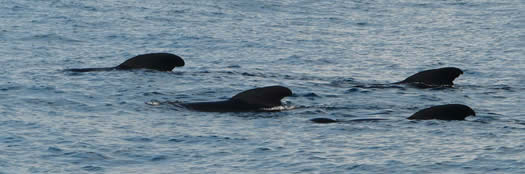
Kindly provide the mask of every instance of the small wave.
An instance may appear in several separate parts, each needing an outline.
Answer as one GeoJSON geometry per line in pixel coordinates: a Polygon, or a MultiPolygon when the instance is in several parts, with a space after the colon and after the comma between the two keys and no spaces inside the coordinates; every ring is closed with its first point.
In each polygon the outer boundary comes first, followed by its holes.
{"type": "Polygon", "coordinates": [[[161,102],[157,100],[152,100],[144,103],[152,106],[158,106],[162,104],[164,102],[161,102]]]}
{"type": "Polygon", "coordinates": [[[103,171],[103,168],[102,167],[94,166],[88,165],[90,166],[86,166],[82,167],[82,169],[88,171],[92,172],[99,171],[103,171]]]}
{"type": "Polygon", "coordinates": [[[304,97],[310,100],[314,100],[318,98],[322,98],[323,97],[315,93],[311,92],[310,93],[300,94],[294,94],[290,97],[304,97]]]}
{"type": "Polygon", "coordinates": [[[106,156],[99,153],[93,152],[67,152],[69,153],[64,153],[64,155],[84,160],[94,161],[98,161],[110,159],[110,158],[106,156]]]}
{"type": "Polygon", "coordinates": [[[168,156],[162,155],[157,156],[153,157],[149,160],[152,161],[160,161],[168,159],[168,156]]]}
{"type": "MultiPolygon", "coordinates": [[[[4,91],[17,90],[22,89],[22,87],[17,85],[1,85],[0,87],[0,91],[4,91]]],[[[9,81],[8,83],[10,83],[9,81]]]]}
{"type": "MultiPolygon", "coordinates": [[[[304,80],[302,81],[310,80],[325,81],[325,79],[320,77],[312,76],[305,74],[301,74],[293,75],[285,74],[270,72],[256,72],[250,71],[252,72],[244,71],[222,70],[200,70],[202,71],[190,72],[186,72],[186,73],[198,75],[196,74],[220,74],[231,75],[249,77],[256,77],[272,79],[276,79],[297,80],[304,80]]],[[[232,68],[228,67],[231,69],[241,69],[239,68],[232,68]]]]}
{"type": "Polygon", "coordinates": [[[62,152],[63,150],[57,147],[49,147],[48,150],[49,152],[53,152],[57,153],[58,152],[62,152]]]}
{"type": "Polygon", "coordinates": [[[190,144],[197,143],[204,143],[212,141],[213,142],[237,143],[246,141],[249,140],[245,138],[231,137],[227,136],[209,135],[203,136],[205,135],[200,135],[196,136],[192,135],[181,135],[183,136],[179,136],[169,139],[168,142],[173,143],[186,143],[190,144]]]}
{"type": "Polygon", "coordinates": [[[25,139],[23,137],[15,136],[11,136],[7,137],[1,137],[0,139],[0,143],[4,144],[19,143],[24,141],[25,139]]]}
{"type": "Polygon", "coordinates": [[[370,24],[367,22],[358,22],[354,24],[358,25],[356,26],[365,26],[370,24]]]}
{"type": "Polygon", "coordinates": [[[69,43],[78,42],[82,42],[79,40],[73,39],[68,37],[53,33],[48,33],[50,34],[38,34],[28,37],[23,38],[20,40],[27,41],[37,41],[54,42],[64,42],[69,43]]]}
{"type": "Polygon", "coordinates": [[[153,139],[144,137],[132,137],[128,138],[124,138],[124,140],[132,142],[142,142],[144,143],[149,142],[153,142],[153,139]]]}
{"type": "Polygon", "coordinates": [[[494,90],[499,90],[511,92],[514,92],[514,89],[511,87],[507,85],[495,85],[488,88],[494,90]]]}
{"type": "Polygon", "coordinates": [[[152,92],[146,92],[142,94],[145,96],[160,95],[164,95],[164,94],[160,92],[154,92],[156,91],[152,92]]]}
{"type": "Polygon", "coordinates": [[[354,85],[358,82],[354,81],[356,80],[352,78],[343,78],[345,79],[341,79],[335,80],[329,83],[329,86],[338,87],[348,87],[350,85],[354,85]]]}
{"type": "Polygon", "coordinates": [[[266,111],[282,111],[296,109],[296,107],[294,106],[277,106],[275,107],[268,108],[264,108],[261,110],[266,111]]]}

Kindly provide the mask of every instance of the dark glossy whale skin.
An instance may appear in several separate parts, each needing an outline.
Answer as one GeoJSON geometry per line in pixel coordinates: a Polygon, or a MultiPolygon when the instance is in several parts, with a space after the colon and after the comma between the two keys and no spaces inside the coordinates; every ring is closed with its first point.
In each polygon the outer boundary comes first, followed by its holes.
{"type": "Polygon", "coordinates": [[[117,68],[115,67],[107,67],[105,68],[79,68],[67,69],[64,71],[79,72],[91,72],[102,71],[106,71],[117,70],[117,68]]]}
{"type": "Polygon", "coordinates": [[[334,119],[326,118],[313,118],[315,119],[311,119],[309,120],[315,123],[325,124],[330,123],[336,123],[341,121],[339,121],[334,119]]]}
{"type": "MultiPolygon", "coordinates": [[[[420,110],[406,119],[415,120],[429,120],[433,119],[440,120],[465,120],[466,117],[471,116],[476,116],[475,111],[471,108],[465,105],[459,104],[448,104],[442,105],[435,106],[420,110]]],[[[329,123],[345,122],[368,121],[372,121],[387,120],[385,119],[378,119],[374,118],[366,119],[342,120],[339,120],[327,118],[316,118],[309,120],[315,123],[320,123],[324,124],[329,123]]]]}
{"type": "Polygon", "coordinates": [[[406,119],[417,120],[428,120],[432,119],[443,120],[465,120],[466,117],[470,116],[474,116],[476,115],[473,109],[465,105],[459,104],[445,104],[447,105],[442,105],[434,106],[424,109],[421,110],[415,113],[406,119]]]}
{"type": "Polygon", "coordinates": [[[263,111],[264,106],[256,105],[252,105],[242,102],[234,100],[224,100],[226,101],[205,102],[185,103],[179,104],[191,110],[194,110],[204,112],[248,112],[263,111]]]}
{"type": "Polygon", "coordinates": [[[82,68],[66,69],[66,71],[79,72],[107,71],[116,70],[121,70],[144,69],[148,69],[162,71],[172,71],[176,67],[180,67],[185,65],[184,60],[178,56],[170,53],[150,53],[136,56],[127,60],[119,65],[114,67],[94,68],[82,68]]]}
{"type": "Polygon", "coordinates": [[[191,110],[206,112],[241,112],[264,111],[270,111],[265,109],[283,105],[280,100],[285,97],[292,95],[292,91],[286,87],[280,86],[268,86],[266,87],[256,88],[244,91],[238,94],[227,100],[221,101],[206,102],[184,103],[180,103],[179,105],[191,110]]]}
{"type": "Polygon", "coordinates": [[[455,67],[443,67],[445,68],[434,69],[422,71],[410,76],[404,80],[393,84],[411,84],[423,88],[428,87],[451,86],[453,86],[453,81],[463,73],[464,72],[460,69],[455,67]]]}
{"type": "Polygon", "coordinates": [[[186,65],[183,59],[176,55],[168,53],[152,53],[148,54],[139,55],[127,60],[115,68],[122,70],[135,69],[151,69],[161,71],[172,71],[176,67],[180,67],[186,65]]]}
{"type": "Polygon", "coordinates": [[[367,118],[359,119],[345,120],[341,120],[326,118],[314,118],[309,120],[315,123],[319,123],[324,124],[330,123],[347,122],[371,122],[376,121],[387,120],[389,119],[375,118],[367,118]]]}

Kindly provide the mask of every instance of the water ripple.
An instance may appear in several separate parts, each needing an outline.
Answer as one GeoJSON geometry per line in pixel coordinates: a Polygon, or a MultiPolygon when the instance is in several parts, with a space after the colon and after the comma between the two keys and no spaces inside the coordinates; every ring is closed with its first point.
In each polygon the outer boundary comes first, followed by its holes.
{"type": "Polygon", "coordinates": [[[185,1],[75,1],[21,1],[7,0],[0,3],[0,15],[3,19],[0,38],[7,42],[0,43],[3,82],[0,86],[0,127],[3,131],[0,135],[0,173],[524,173],[522,157],[524,121],[520,104],[524,97],[523,52],[524,4],[517,1],[330,1],[213,1],[207,0],[185,1]],[[269,85],[288,86],[294,94],[283,99],[284,107],[271,108],[281,112],[212,113],[195,112],[176,105],[181,102],[225,100],[244,90],[269,85]],[[182,56],[187,64],[170,72],[160,72],[148,70],[75,73],[62,71],[67,68],[115,66],[132,56],[152,52],[169,52],[182,56]],[[415,86],[390,84],[418,71],[446,66],[461,67],[464,71],[451,88],[420,89],[415,86]],[[422,108],[448,103],[461,103],[471,106],[478,114],[463,121],[414,121],[405,119],[422,108]],[[312,124],[309,119],[321,117],[349,121],[338,124],[312,124]]]}

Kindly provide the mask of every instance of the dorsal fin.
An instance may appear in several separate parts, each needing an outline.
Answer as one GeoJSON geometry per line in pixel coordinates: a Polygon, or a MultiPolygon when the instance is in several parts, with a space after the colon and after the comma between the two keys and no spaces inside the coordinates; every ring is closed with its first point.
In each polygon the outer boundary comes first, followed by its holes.
{"type": "Polygon", "coordinates": [[[441,105],[435,106],[420,110],[409,117],[406,119],[421,120],[437,119],[440,120],[463,120],[468,116],[473,115],[471,116],[475,116],[475,112],[469,107],[465,105],[459,104],[448,104],[444,105],[441,105]]]}
{"type": "Polygon", "coordinates": [[[415,74],[409,77],[402,81],[396,83],[420,83],[424,85],[433,86],[449,85],[449,86],[453,85],[453,81],[464,72],[461,69],[453,67],[446,67],[444,68],[434,69],[422,71],[415,74]]]}
{"type": "Polygon", "coordinates": [[[183,59],[176,55],[168,53],[150,53],[136,56],[127,60],[115,68],[120,69],[140,69],[140,68],[157,70],[162,71],[172,71],[173,68],[181,66],[184,66],[185,63],[183,59]]]}
{"type": "Polygon", "coordinates": [[[244,91],[232,97],[230,100],[234,100],[242,102],[249,104],[257,105],[268,108],[271,107],[280,106],[281,104],[281,99],[287,96],[291,96],[292,95],[292,91],[288,88],[281,86],[270,86],[266,87],[256,88],[244,91]]]}

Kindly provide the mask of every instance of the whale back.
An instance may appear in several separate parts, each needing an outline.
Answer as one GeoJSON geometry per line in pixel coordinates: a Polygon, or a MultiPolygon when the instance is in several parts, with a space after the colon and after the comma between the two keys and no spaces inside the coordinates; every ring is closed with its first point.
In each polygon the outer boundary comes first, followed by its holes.
{"type": "Polygon", "coordinates": [[[204,102],[186,103],[182,103],[178,105],[183,106],[189,109],[204,112],[242,112],[255,111],[259,109],[255,106],[248,105],[232,100],[226,100],[226,101],[204,102]]]}
{"type": "Polygon", "coordinates": [[[136,56],[127,60],[115,68],[125,70],[130,69],[140,69],[142,68],[147,69],[151,69],[161,71],[172,71],[173,68],[177,67],[184,66],[185,63],[183,59],[176,55],[168,53],[150,53],[136,56]]]}
{"type": "Polygon", "coordinates": [[[424,85],[433,86],[441,86],[443,85],[452,86],[455,79],[463,73],[461,69],[453,67],[446,67],[444,68],[434,69],[422,71],[415,74],[398,83],[420,83],[424,85]]]}
{"type": "Polygon", "coordinates": [[[238,101],[247,104],[252,105],[263,108],[269,108],[282,105],[281,99],[287,96],[293,95],[291,90],[285,87],[281,86],[269,86],[267,87],[255,88],[241,92],[231,98],[230,100],[238,101]]]}
{"type": "Polygon", "coordinates": [[[459,104],[446,104],[448,105],[443,105],[435,106],[420,110],[409,117],[406,119],[421,120],[437,119],[440,120],[463,120],[467,117],[473,115],[471,116],[475,116],[475,112],[469,107],[465,105],[459,104]]]}
{"type": "Polygon", "coordinates": [[[69,69],[65,69],[65,71],[78,72],[86,72],[103,71],[107,71],[114,70],[117,68],[113,67],[108,67],[104,68],[77,68],[69,69]]]}

